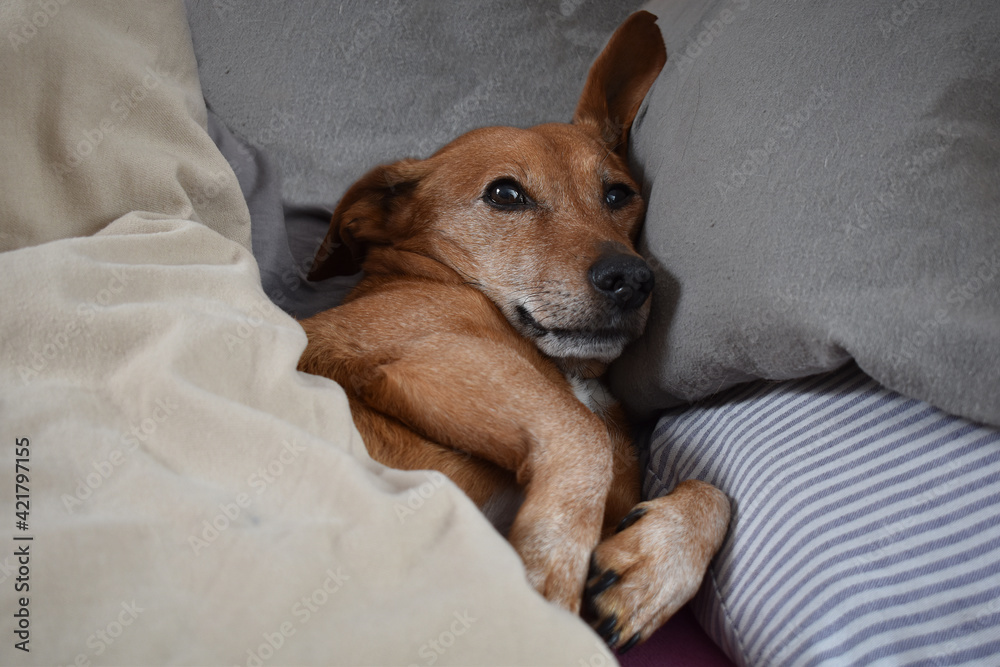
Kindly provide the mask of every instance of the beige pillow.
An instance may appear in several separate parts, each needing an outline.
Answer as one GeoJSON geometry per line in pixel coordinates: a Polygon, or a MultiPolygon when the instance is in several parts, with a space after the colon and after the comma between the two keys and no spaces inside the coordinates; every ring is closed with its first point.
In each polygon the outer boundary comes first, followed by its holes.
{"type": "Polygon", "coordinates": [[[206,114],[182,3],[177,2],[107,3],[32,2],[16,0],[0,7],[0,27],[6,36],[0,78],[3,112],[0,116],[0,180],[8,189],[0,200],[0,251],[72,236],[93,234],[130,211],[149,211],[175,217],[202,221],[223,235],[249,248],[249,218],[234,176],[205,130],[206,114]]]}

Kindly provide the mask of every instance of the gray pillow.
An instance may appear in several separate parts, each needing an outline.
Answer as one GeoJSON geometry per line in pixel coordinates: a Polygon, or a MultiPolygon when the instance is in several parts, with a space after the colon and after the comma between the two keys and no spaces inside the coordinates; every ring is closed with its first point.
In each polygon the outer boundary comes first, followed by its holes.
{"type": "Polygon", "coordinates": [[[637,173],[647,184],[649,205],[643,243],[658,272],[653,311],[647,332],[612,369],[613,388],[636,413],[645,414],[755,378],[790,379],[840,367],[852,357],[868,375],[890,388],[974,420],[1000,425],[1000,2],[983,0],[955,3],[855,0],[804,3],[786,0],[662,1],[646,7],[659,15],[670,58],[633,130],[631,156],[637,173]]]}

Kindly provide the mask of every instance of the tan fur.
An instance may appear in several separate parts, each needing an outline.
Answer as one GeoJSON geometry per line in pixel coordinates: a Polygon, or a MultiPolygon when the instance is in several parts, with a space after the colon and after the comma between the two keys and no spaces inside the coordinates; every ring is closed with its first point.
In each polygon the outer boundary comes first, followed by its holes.
{"type": "Polygon", "coordinates": [[[464,134],[424,161],[406,160],[374,169],[350,188],[338,206],[310,277],[315,279],[364,268],[365,277],[341,306],[301,322],[310,339],[299,368],[337,380],[348,394],[356,424],[373,458],[400,469],[436,469],[446,474],[481,507],[523,496],[507,537],[524,561],[528,580],[550,600],[574,612],[581,610],[591,557],[599,569],[588,579],[591,587],[610,571],[618,573],[617,583],[588,597],[611,646],[645,638],[694,593],[725,533],[729,510],[725,496],[707,484],[688,481],[667,497],[641,504],[647,513],[617,535],[614,528],[639,502],[639,472],[622,409],[603,400],[584,405],[603,370],[644,327],[650,303],[623,307],[598,290],[590,271],[603,256],[636,257],[633,245],[645,208],[626,166],[627,133],[642,100],[667,58],[654,16],[639,11],[618,30],[591,70],[572,124],[547,124],[528,129],[490,127],[464,134]],[[500,178],[517,181],[533,204],[500,210],[484,192],[500,178]],[[606,204],[607,189],[617,183],[635,192],[621,207],[606,204]]]}

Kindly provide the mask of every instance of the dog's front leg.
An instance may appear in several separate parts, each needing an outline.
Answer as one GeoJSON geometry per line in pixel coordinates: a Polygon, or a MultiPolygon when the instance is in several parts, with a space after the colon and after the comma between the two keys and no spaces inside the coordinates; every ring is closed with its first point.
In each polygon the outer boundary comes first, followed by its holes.
{"type": "Polygon", "coordinates": [[[351,388],[369,407],[399,420],[429,440],[478,456],[516,473],[519,484],[524,487],[524,499],[508,537],[524,561],[529,581],[548,599],[576,613],[579,609],[590,556],[598,541],[612,472],[612,451],[603,422],[580,403],[562,377],[545,372],[513,348],[482,338],[453,334],[436,334],[407,344],[372,369],[351,388]]]}

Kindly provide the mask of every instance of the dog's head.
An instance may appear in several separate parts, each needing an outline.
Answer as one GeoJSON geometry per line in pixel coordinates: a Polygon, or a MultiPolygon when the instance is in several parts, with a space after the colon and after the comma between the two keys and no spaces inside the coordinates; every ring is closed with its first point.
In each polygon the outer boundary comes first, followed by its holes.
{"type": "Polygon", "coordinates": [[[654,273],[633,247],[644,213],[644,203],[626,165],[628,132],[645,95],[667,60],[663,42],[653,14],[638,12],[618,29],[592,67],[571,124],[555,123],[524,129],[489,127],[466,133],[425,160],[406,160],[375,168],[349,189],[334,212],[330,229],[309,276],[313,280],[356,272],[360,265],[369,275],[400,267],[400,253],[412,253],[440,262],[490,298],[520,333],[551,357],[610,361],[644,329],[654,273]]]}

